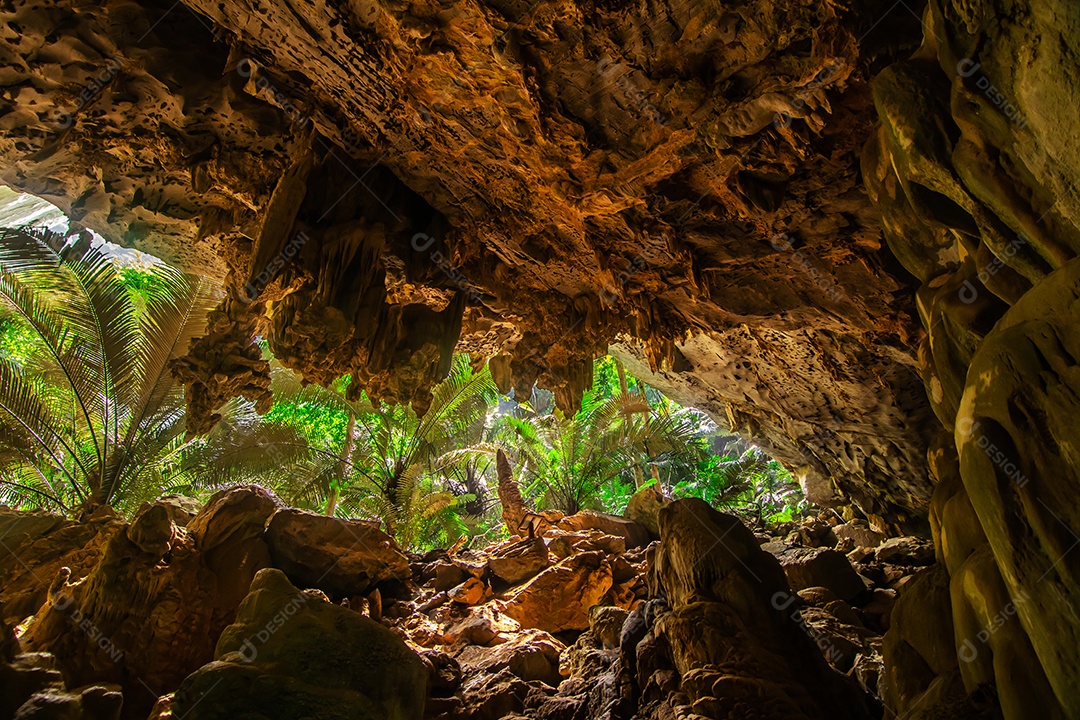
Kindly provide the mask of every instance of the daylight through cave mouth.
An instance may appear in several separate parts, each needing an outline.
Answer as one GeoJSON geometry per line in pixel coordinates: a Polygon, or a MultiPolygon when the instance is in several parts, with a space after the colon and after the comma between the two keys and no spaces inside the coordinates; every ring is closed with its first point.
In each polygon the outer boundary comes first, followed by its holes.
{"type": "Polygon", "coordinates": [[[0,516],[0,717],[157,718],[174,717],[519,719],[1080,717],[1076,396],[1080,154],[1070,112],[1079,96],[1080,14],[1074,4],[955,0],[709,4],[316,2],[312,0],[30,1],[0,7],[4,46],[0,276],[0,516]]]}

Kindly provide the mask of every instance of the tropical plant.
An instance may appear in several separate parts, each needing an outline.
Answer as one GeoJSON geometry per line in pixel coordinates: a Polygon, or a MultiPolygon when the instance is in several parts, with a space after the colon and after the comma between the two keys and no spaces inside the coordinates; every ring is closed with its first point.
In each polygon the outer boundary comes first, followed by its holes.
{"type": "Polygon", "coordinates": [[[106,504],[128,509],[157,494],[151,479],[163,458],[175,450],[185,435],[183,392],[170,373],[170,361],[186,352],[189,341],[203,333],[206,314],[215,302],[209,284],[159,263],[140,268],[146,282],[136,290],[132,286],[134,275],[120,267],[103,244],[95,243],[87,232],[73,236],[26,228],[0,230],[0,308],[10,341],[0,356],[0,500],[13,505],[47,507],[65,512],[90,511],[106,504]]]}
{"type": "Polygon", "coordinates": [[[489,409],[498,395],[487,368],[474,372],[466,355],[455,356],[449,376],[432,389],[433,399],[428,411],[420,418],[407,405],[374,405],[362,392],[357,400],[348,399],[348,376],[327,388],[302,382],[298,375],[272,362],[272,385],[276,403],[265,416],[258,416],[249,402],[237,400],[224,408],[222,424],[203,439],[192,442],[173,455],[170,475],[161,480],[164,489],[194,494],[244,482],[256,482],[274,491],[286,504],[330,514],[379,519],[404,547],[418,547],[455,541],[466,529],[461,516],[489,508],[483,462],[469,467],[447,460],[450,453],[479,438],[489,409]]]}
{"type": "Polygon", "coordinates": [[[520,405],[520,412],[502,417],[495,441],[505,448],[524,480],[526,496],[534,498],[540,506],[570,513],[597,507],[601,496],[626,495],[610,488],[626,474],[645,465],[664,466],[675,472],[689,472],[704,458],[705,448],[696,431],[698,420],[696,411],[666,405],[650,406],[640,393],[621,393],[605,398],[598,398],[595,393],[586,393],[581,410],[570,417],[558,410],[546,415],[537,414],[526,404],[520,405]]]}
{"type": "Polygon", "coordinates": [[[759,525],[767,521],[786,519],[806,505],[799,486],[782,465],[759,448],[741,441],[727,443],[730,454],[708,456],[692,475],[675,485],[672,490],[674,497],[698,497],[713,505],[734,511],[759,525]]]}

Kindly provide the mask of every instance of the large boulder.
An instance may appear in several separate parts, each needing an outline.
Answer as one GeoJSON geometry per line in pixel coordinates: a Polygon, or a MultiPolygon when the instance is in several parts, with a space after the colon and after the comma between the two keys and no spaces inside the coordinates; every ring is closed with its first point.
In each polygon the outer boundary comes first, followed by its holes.
{"type": "Polygon", "coordinates": [[[145,717],[156,698],[176,688],[187,675],[212,659],[216,638],[231,621],[257,571],[270,565],[270,556],[263,538],[266,523],[277,505],[264,489],[246,487],[219,492],[184,529],[171,523],[169,508],[162,504],[148,505],[132,522],[113,532],[96,565],[81,582],[71,583],[71,574],[61,571],[53,578],[48,599],[22,637],[25,650],[54,653],[59,667],[72,687],[94,683],[115,683],[123,686],[126,717],[145,717]]]}
{"type": "Polygon", "coordinates": [[[525,627],[538,629],[553,633],[569,630],[586,630],[589,626],[589,608],[598,603],[608,592],[612,585],[612,573],[609,565],[600,551],[576,553],[547,569],[516,591],[505,604],[504,612],[525,627]]]}
{"type": "Polygon", "coordinates": [[[863,719],[870,718],[862,691],[828,666],[797,609],[797,601],[776,558],[761,549],[755,535],[734,516],[721,514],[700,499],[685,499],[671,503],[660,512],[661,541],[655,559],[655,571],[672,609],[658,618],[653,632],[667,642],[682,681],[680,685],[695,713],[707,717],[742,717],[737,708],[753,708],[755,718],[863,719]]]}
{"type": "Polygon", "coordinates": [[[559,669],[560,655],[565,646],[549,634],[539,630],[531,629],[517,634],[509,641],[488,647],[480,645],[468,645],[458,652],[455,656],[465,672],[470,674],[480,672],[493,674],[505,669],[524,681],[540,681],[555,687],[561,680],[559,669]]]}
{"type": "Polygon", "coordinates": [[[351,597],[365,593],[377,583],[392,579],[404,581],[411,576],[408,559],[391,537],[380,530],[377,523],[353,520],[346,520],[295,509],[280,509],[271,519],[266,535],[275,567],[285,572],[292,582],[304,587],[317,587],[333,597],[351,597]]]}
{"type": "Polygon", "coordinates": [[[605,534],[623,538],[626,543],[626,549],[632,549],[646,545],[650,542],[650,536],[647,528],[634,521],[624,517],[593,511],[584,511],[565,517],[556,524],[561,531],[576,532],[590,530],[598,530],[605,534]]]}
{"type": "Polygon", "coordinates": [[[109,538],[124,523],[116,516],[105,512],[91,521],[78,522],[53,514],[41,511],[23,512],[0,506],[0,539],[4,543],[0,550],[0,602],[3,606],[3,620],[15,626],[37,611],[45,602],[49,585],[63,566],[69,568],[72,582],[82,579],[97,563],[109,538]]]}
{"type": "Polygon", "coordinates": [[[298,591],[278,569],[265,569],[257,575],[237,612],[236,621],[222,632],[212,661],[180,683],[172,704],[172,716],[189,720],[230,720],[241,717],[258,720],[422,720],[428,680],[428,666],[397,636],[381,624],[343,607],[329,603],[316,591],[298,591]]]}
{"type": "Polygon", "coordinates": [[[934,560],[934,549],[932,543],[913,537],[898,537],[887,540],[878,546],[875,553],[876,561],[893,564],[923,566],[931,564],[934,560]]]}
{"type": "Polygon", "coordinates": [[[832,532],[839,544],[847,543],[853,548],[865,548],[872,549],[877,547],[885,539],[883,535],[872,530],[865,521],[853,520],[849,522],[832,527],[832,532]]]}
{"type": "Polygon", "coordinates": [[[659,512],[669,501],[655,484],[635,491],[630,499],[624,514],[626,518],[635,522],[645,527],[653,538],[659,538],[659,512]]]}
{"type": "Polygon", "coordinates": [[[493,549],[489,555],[488,566],[494,575],[512,585],[533,577],[549,565],[549,552],[543,538],[531,538],[516,542],[504,543],[493,549]]]}
{"type": "Polygon", "coordinates": [[[791,588],[796,591],[812,587],[826,587],[844,601],[851,601],[866,590],[866,585],[845,555],[835,550],[819,548],[798,548],[792,547],[784,550],[776,556],[782,566],[791,588]]]}

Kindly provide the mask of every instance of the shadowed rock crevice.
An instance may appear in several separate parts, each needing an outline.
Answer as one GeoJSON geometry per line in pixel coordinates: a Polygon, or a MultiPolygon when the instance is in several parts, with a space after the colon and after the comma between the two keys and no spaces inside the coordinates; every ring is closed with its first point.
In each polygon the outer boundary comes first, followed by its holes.
{"type": "MultiPolygon", "coordinates": [[[[1080,12],[1075,3],[931,0],[926,4],[756,0],[737,6],[672,1],[641,5],[566,2],[425,4],[210,1],[86,3],[64,0],[3,6],[2,182],[54,201],[80,224],[223,282],[227,289],[206,336],[175,369],[187,384],[192,431],[210,428],[220,403],[239,394],[268,407],[267,369],[252,338],[260,335],[283,362],[317,383],[352,372],[354,390],[423,407],[453,348],[492,358],[499,387],[526,397],[537,382],[572,409],[591,379],[591,360],[611,348],[636,375],[761,444],[798,474],[811,497],[884,536],[931,529],[937,562],[900,601],[886,641],[880,696],[894,715],[997,713],[1009,718],[1076,717],[1077,520],[1076,255],[1080,245],[1080,146],[1071,123],[1080,98],[1080,12]]],[[[63,559],[89,600],[112,591],[94,574],[127,557],[120,573],[155,572],[160,546],[187,548],[198,533],[165,537],[159,511],[150,511],[128,530],[42,529],[40,566],[52,573],[63,559]],[[62,532],[88,533],[85,554],[69,558],[47,540],[62,532]]],[[[572,717],[570,695],[529,694],[528,679],[495,675],[464,682],[493,714],[540,707],[572,717]]],[[[595,549],[561,556],[534,579],[568,573],[595,591],[609,577],[595,549]]],[[[696,609],[705,626],[738,630],[751,617],[712,598],[696,609]]],[[[645,657],[663,674],[687,670],[663,665],[674,645],[654,634],[637,657],[638,683],[645,657]]],[[[581,667],[607,667],[601,640],[586,638],[573,654],[581,667]]],[[[453,597],[482,600],[492,588],[465,570],[453,597]]],[[[725,712],[714,687],[688,686],[705,714],[725,712]]],[[[37,580],[13,597],[22,612],[41,599],[37,580]]],[[[643,697],[680,691],[674,675],[661,675],[643,697]]],[[[588,702],[616,699],[617,675],[588,702]]],[[[48,611],[28,637],[60,626],[48,611]]],[[[204,572],[181,558],[169,572],[204,572]]],[[[577,609],[555,625],[585,623],[577,609]]]]}

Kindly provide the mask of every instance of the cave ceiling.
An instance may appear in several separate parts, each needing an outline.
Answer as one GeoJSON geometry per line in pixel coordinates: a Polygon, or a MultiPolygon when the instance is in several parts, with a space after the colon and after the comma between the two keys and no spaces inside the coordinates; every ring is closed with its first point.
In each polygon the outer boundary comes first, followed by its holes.
{"type": "Polygon", "coordinates": [[[268,406],[268,373],[251,337],[260,334],[283,363],[319,383],[350,371],[374,397],[423,405],[455,347],[492,361],[500,386],[524,392],[539,382],[569,408],[591,380],[591,360],[611,348],[637,373],[763,444],[826,491],[892,523],[925,517],[931,490],[925,454],[936,423],[916,362],[923,331],[915,290],[960,261],[955,245],[941,240],[928,260],[899,258],[886,245],[882,212],[863,181],[862,148],[880,133],[871,79],[918,50],[933,12],[905,2],[588,2],[512,0],[417,2],[261,0],[104,1],[2,3],[2,182],[54,202],[81,226],[223,282],[227,290],[205,336],[175,370],[188,384],[192,428],[207,429],[222,401],[239,394],[268,406]]]}

